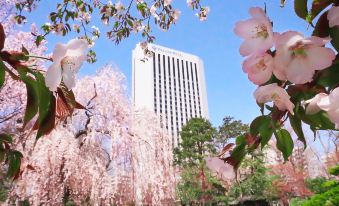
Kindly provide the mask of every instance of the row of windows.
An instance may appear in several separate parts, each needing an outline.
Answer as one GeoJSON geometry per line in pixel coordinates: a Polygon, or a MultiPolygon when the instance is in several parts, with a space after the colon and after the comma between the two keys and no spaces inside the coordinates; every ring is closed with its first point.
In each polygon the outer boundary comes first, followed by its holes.
{"type": "MultiPolygon", "coordinates": [[[[169,93],[169,100],[171,108],[173,107],[173,100],[175,104],[176,118],[176,126],[177,132],[179,131],[178,114],[178,106],[177,101],[179,103],[180,107],[179,106],[181,117],[181,125],[183,125],[183,111],[182,104],[183,102],[181,97],[182,93],[181,89],[180,64],[180,60],[176,58],[176,65],[175,64],[175,60],[172,56],[172,69],[170,63],[170,58],[168,55],[167,59],[168,67],[169,93]],[[179,102],[177,96],[176,85],[176,81],[173,81],[174,90],[174,94],[172,96],[172,89],[171,69],[173,72],[173,79],[176,79],[176,67],[177,65],[177,71],[179,91],[179,102]]],[[[181,60],[182,78],[184,99],[185,105],[185,113],[186,121],[188,117],[186,94],[186,85],[188,90],[188,101],[190,108],[190,117],[193,117],[192,108],[194,106],[195,117],[197,117],[196,94],[195,94],[192,62],[185,61],[186,66],[183,60],[181,60]],[[189,68],[188,63],[190,64],[191,76],[191,81],[188,73],[189,68]],[[192,88],[193,98],[193,102],[191,96],[191,87],[192,88]],[[186,78],[185,77],[185,65],[187,73],[186,78]]],[[[158,81],[159,97],[160,114],[163,114],[162,109],[163,102],[165,106],[165,121],[166,127],[168,130],[168,121],[167,117],[168,113],[167,108],[167,98],[166,75],[166,70],[165,55],[162,55],[163,69],[163,78],[161,78],[161,65],[160,60],[161,57],[159,53],[157,56],[158,64],[158,73],[159,79],[158,81]],[[162,98],[162,81],[164,84],[164,101],[162,98]]],[[[154,104],[155,112],[158,113],[157,108],[157,92],[156,88],[157,83],[156,78],[156,56],[157,55],[153,54],[153,62],[154,84],[154,104]]],[[[197,73],[197,68],[196,63],[194,63],[195,69],[196,83],[198,102],[198,106],[199,116],[201,116],[201,109],[200,102],[199,87],[197,73]]],[[[173,135],[173,123],[172,110],[171,112],[171,121],[172,137],[173,135]]]]}

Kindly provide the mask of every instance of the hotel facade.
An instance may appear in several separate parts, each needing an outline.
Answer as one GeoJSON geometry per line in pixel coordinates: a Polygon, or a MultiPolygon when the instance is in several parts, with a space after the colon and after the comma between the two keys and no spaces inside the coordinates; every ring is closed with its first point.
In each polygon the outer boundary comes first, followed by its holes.
{"type": "Polygon", "coordinates": [[[177,146],[180,141],[180,132],[183,125],[185,125],[190,118],[198,117],[209,118],[205,78],[204,73],[204,66],[202,60],[197,56],[153,44],[148,44],[148,48],[151,52],[151,55],[146,57],[143,50],[138,43],[132,54],[132,95],[133,103],[136,108],[145,108],[154,111],[159,117],[159,123],[172,138],[173,146],[177,146]]]}

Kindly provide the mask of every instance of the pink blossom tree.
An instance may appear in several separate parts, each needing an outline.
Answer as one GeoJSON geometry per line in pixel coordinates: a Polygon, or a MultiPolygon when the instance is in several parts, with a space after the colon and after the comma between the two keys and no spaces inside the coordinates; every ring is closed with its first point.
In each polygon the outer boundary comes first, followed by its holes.
{"type": "Polygon", "coordinates": [[[78,82],[75,88],[75,95],[81,97],[78,101],[87,106],[87,110],[78,110],[69,118],[64,119],[60,125],[50,134],[38,141],[34,147],[34,135],[30,135],[30,140],[26,142],[26,147],[20,149],[24,155],[23,172],[12,190],[10,201],[28,200],[32,205],[47,204],[60,204],[67,198],[79,204],[85,200],[94,205],[102,205],[115,204],[122,205],[132,203],[154,205],[173,204],[174,198],[174,171],[172,164],[171,140],[160,127],[154,114],[143,110],[134,111],[127,98],[124,83],[124,76],[118,71],[108,65],[103,68],[93,77],[85,77],[78,82]]]}

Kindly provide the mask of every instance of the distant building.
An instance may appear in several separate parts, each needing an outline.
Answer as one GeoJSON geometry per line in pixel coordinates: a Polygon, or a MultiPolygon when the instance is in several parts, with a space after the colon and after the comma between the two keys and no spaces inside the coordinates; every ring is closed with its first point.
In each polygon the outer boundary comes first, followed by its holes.
{"type": "Polygon", "coordinates": [[[153,111],[159,115],[159,122],[162,127],[167,130],[173,141],[174,146],[177,146],[180,140],[180,133],[182,127],[190,118],[197,117],[209,118],[206,88],[204,73],[204,66],[202,60],[197,56],[149,43],[148,48],[152,53],[151,57],[145,58],[144,51],[138,43],[132,54],[132,97],[134,106],[141,108],[146,108],[153,111]]]}

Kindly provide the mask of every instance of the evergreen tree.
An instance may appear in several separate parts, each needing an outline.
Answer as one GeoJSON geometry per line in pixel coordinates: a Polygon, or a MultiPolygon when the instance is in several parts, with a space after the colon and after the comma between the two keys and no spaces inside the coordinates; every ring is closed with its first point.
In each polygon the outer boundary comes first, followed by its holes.
{"type": "Polygon", "coordinates": [[[216,152],[213,141],[216,135],[216,131],[208,120],[200,118],[192,118],[182,129],[181,135],[182,141],[178,147],[174,149],[175,160],[175,164],[181,168],[181,180],[178,185],[177,192],[182,204],[188,205],[197,204],[212,204],[225,202],[225,189],[221,183],[215,178],[212,175],[208,170],[205,164],[204,158],[208,155],[216,152]]]}
{"type": "Polygon", "coordinates": [[[241,202],[245,200],[249,200],[253,201],[262,200],[268,201],[276,199],[278,195],[278,190],[274,187],[273,182],[277,177],[268,174],[269,170],[265,165],[264,158],[264,152],[257,150],[252,154],[247,156],[241,164],[239,170],[239,182],[232,185],[232,186],[228,194],[228,197],[231,202],[241,202]]]}
{"type": "Polygon", "coordinates": [[[217,149],[220,150],[224,147],[231,138],[234,138],[249,131],[249,127],[248,125],[243,123],[241,120],[237,120],[230,116],[225,116],[223,119],[222,125],[218,127],[218,133],[214,141],[217,149]]]}
{"type": "Polygon", "coordinates": [[[193,166],[197,166],[201,165],[204,161],[204,157],[208,154],[212,154],[216,152],[216,150],[213,143],[213,139],[216,135],[216,131],[208,120],[200,118],[191,118],[187,123],[182,129],[180,133],[182,142],[180,143],[178,147],[174,149],[175,160],[175,164],[182,167],[193,166]]]}

